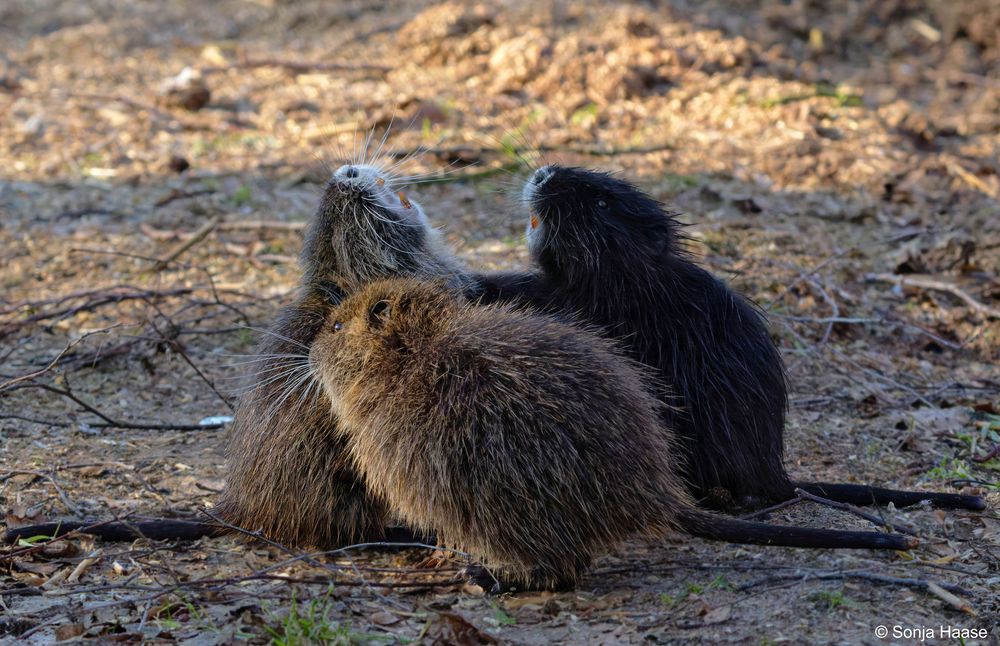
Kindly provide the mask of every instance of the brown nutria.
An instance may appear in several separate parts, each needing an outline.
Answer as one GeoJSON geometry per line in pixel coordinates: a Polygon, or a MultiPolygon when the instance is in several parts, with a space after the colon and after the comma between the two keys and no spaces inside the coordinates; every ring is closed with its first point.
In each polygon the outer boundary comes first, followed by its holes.
{"type": "Polygon", "coordinates": [[[676,468],[678,450],[671,431],[659,422],[663,403],[650,393],[642,366],[618,354],[615,343],[584,328],[508,306],[478,306],[437,285],[407,278],[372,282],[334,308],[314,340],[310,354],[313,371],[327,393],[353,459],[370,490],[415,529],[435,532],[442,543],[468,550],[498,574],[498,580],[516,587],[562,588],[573,585],[596,551],[636,534],[656,537],[672,529],[718,540],[760,544],[821,547],[909,548],[916,541],[900,535],[775,526],[718,517],[697,508],[676,468]]]}
{"type": "Polygon", "coordinates": [[[434,277],[460,289],[469,283],[468,273],[444,245],[436,229],[431,226],[420,204],[404,195],[395,180],[381,168],[366,164],[344,165],[334,173],[307,230],[300,256],[303,273],[302,284],[309,285],[321,280],[332,281],[349,292],[369,282],[383,278],[401,276],[434,277]]]}
{"type": "MultiPolygon", "coordinates": [[[[286,544],[327,548],[382,539],[408,540],[410,534],[395,527],[388,534],[382,529],[388,517],[385,508],[367,494],[347,457],[323,391],[306,391],[306,383],[298,381],[310,344],[326,315],[334,283],[353,290],[373,279],[394,276],[416,276],[442,280],[461,289],[468,283],[466,271],[445,249],[419,203],[401,193],[402,186],[384,169],[364,162],[341,166],[331,177],[307,229],[300,257],[303,272],[297,300],[281,309],[276,321],[261,339],[253,357],[253,381],[239,399],[235,419],[224,446],[228,467],[225,487],[216,500],[216,514],[225,521],[286,544]]],[[[193,523],[179,527],[172,521],[142,523],[55,523],[21,528],[8,536],[63,534],[81,524],[87,533],[111,540],[140,535],[158,539],[199,537],[219,532],[217,525],[193,523]]]]}
{"type": "Polygon", "coordinates": [[[315,280],[293,304],[284,307],[277,321],[261,339],[256,350],[261,359],[250,390],[241,396],[225,450],[228,460],[225,487],[216,500],[215,513],[226,522],[255,531],[283,544],[324,548],[380,539],[390,515],[383,505],[371,497],[357,478],[333,417],[328,414],[322,393],[307,390],[304,377],[308,370],[308,348],[325,320],[332,301],[322,282],[315,280]]]}
{"type": "Polygon", "coordinates": [[[523,200],[529,214],[526,237],[538,271],[478,275],[484,301],[522,302],[549,312],[574,312],[621,340],[633,358],[655,369],[659,378],[673,386],[672,407],[663,409],[664,422],[674,428],[689,457],[684,473],[696,497],[712,499],[721,506],[750,499],[777,501],[793,498],[795,487],[836,500],[858,504],[910,505],[926,500],[939,507],[983,509],[986,502],[979,496],[890,490],[863,485],[791,482],[783,464],[783,435],[788,395],[783,364],[760,309],[696,263],[686,249],[679,222],[662,205],[629,183],[608,174],[585,169],[549,165],[536,170],[524,185],[523,200]]]}
{"type": "Polygon", "coordinates": [[[415,276],[446,280],[452,287],[463,288],[466,274],[444,249],[418,202],[405,198],[386,171],[367,164],[344,165],[332,175],[306,233],[301,255],[303,296],[285,308],[274,327],[262,338],[257,353],[261,359],[254,387],[241,398],[227,449],[228,466],[226,485],[218,500],[219,517],[243,528],[260,529],[265,536],[290,544],[326,548],[385,538],[384,528],[390,517],[385,508],[370,496],[356,474],[323,392],[309,391],[304,375],[309,349],[329,310],[333,291],[354,290],[375,279],[393,276],[415,276]]]}

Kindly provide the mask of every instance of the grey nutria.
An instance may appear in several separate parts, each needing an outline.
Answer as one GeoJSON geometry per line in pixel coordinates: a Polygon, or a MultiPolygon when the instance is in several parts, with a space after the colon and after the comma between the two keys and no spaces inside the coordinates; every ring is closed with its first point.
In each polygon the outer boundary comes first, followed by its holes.
{"type": "Polygon", "coordinates": [[[476,275],[483,302],[518,302],[552,313],[573,312],[622,341],[630,356],[655,370],[658,378],[672,385],[671,407],[662,408],[663,421],[676,430],[679,442],[689,456],[683,472],[695,496],[726,506],[748,500],[778,501],[793,498],[796,487],[843,502],[909,505],[926,500],[940,507],[983,509],[986,502],[979,496],[890,490],[863,485],[791,482],[783,464],[783,440],[787,395],[784,367],[761,310],[696,263],[685,246],[680,223],[662,205],[631,184],[609,174],[586,169],[551,165],[537,169],[523,186],[523,202],[529,213],[526,231],[535,271],[476,275]]]}
{"type": "Polygon", "coordinates": [[[697,508],[676,467],[682,462],[673,432],[661,424],[662,402],[649,392],[646,371],[641,365],[618,354],[617,344],[587,329],[509,306],[476,306],[459,294],[426,281],[396,279],[370,283],[333,309],[312,343],[310,363],[329,400],[349,451],[369,490],[416,530],[435,532],[441,543],[469,551],[492,569],[498,581],[519,588],[560,588],[572,586],[596,552],[635,534],[658,537],[671,529],[729,542],[817,547],[909,548],[916,541],[900,535],[775,526],[716,516],[697,508]]]}

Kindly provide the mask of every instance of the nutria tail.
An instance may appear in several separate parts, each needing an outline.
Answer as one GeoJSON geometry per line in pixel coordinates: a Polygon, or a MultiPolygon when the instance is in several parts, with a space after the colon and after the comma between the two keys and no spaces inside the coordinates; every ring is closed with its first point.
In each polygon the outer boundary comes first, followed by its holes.
{"type": "Polygon", "coordinates": [[[55,538],[75,531],[109,541],[129,541],[141,538],[156,540],[196,540],[203,537],[224,534],[226,529],[215,524],[173,519],[144,519],[133,521],[65,521],[45,523],[8,529],[3,536],[4,543],[13,543],[20,539],[38,537],[55,538]]]}
{"type": "Polygon", "coordinates": [[[795,482],[794,486],[814,495],[836,501],[860,506],[873,505],[885,505],[892,503],[897,507],[907,507],[927,501],[934,507],[944,509],[964,509],[979,511],[986,509],[985,499],[981,496],[931,492],[897,490],[866,485],[835,483],[817,483],[795,482]]]}
{"type": "Polygon", "coordinates": [[[746,521],[714,514],[700,510],[691,509],[679,512],[679,522],[683,531],[699,537],[733,543],[812,548],[838,548],[907,550],[917,546],[919,542],[916,538],[897,534],[820,529],[778,525],[746,521]]]}
{"type": "MultiPolygon", "coordinates": [[[[231,529],[212,523],[170,519],[145,519],[136,522],[113,521],[62,521],[30,525],[9,529],[2,535],[2,543],[11,544],[19,540],[37,537],[56,538],[74,531],[112,542],[131,541],[140,538],[155,540],[195,540],[205,537],[215,537],[230,533],[231,529]]],[[[396,544],[403,546],[414,544],[435,544],[437,538],[431,533],[420,533],[403,526],[394,525],[386,527],[380,541],[372,543],[371,547],[390,547],[396,544]]]]}

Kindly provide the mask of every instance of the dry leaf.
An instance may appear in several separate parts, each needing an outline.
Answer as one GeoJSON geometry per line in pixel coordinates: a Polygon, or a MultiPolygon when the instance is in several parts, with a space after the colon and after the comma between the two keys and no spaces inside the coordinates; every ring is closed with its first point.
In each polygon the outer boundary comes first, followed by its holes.
{"type": "Polygon", "coordinates": [[[45,578],[41,577],[36,574],[28,572],[20,572],[13,569],[9,574],[13,579],[27,586],[34,587],[38,587],[45,583],[45,578]]]}
{"type": "Polygon", "coordinates": [[[75,624],[69,624],[61,625],[56,628],[55,635],[57,641],[65,641],[81,635],[85,632],[86,628],[81,624],[73,623],[75,624]]]}
{"type": "Polygon", "coordinates": [[[21,571],[41,575],[45,577],[49,577],[62,566],[56,563],[23,561],[14,561],[14,569],[21,571]]]}
{"type": "Polygon", "coordinates": [[[377,625],[386,626],[392,625],[400,622],[401,618],[387,611],[379,611],[369,616],[368,620],[377,625]]]}
{"type": "Polygon", "coordinates": [[[462,616],[454,613],[439,613],[429,626],[425,633],[425,643],[431,644],[435,646],[476,646],[484,644],[496,644],[497,640],[472,624],[462,616]]]}
{"type": "Polygon", "coordinates": [[[37,524],[45,522],[39,506],[15,505],[5,514],[4,521],[8,529],[11,529],[27,525],[37,524]]]}
{"type": "Polygon", "coordinates": [[[36,556],[47,559],[60,559],[74,556],[80,553],[80,549],[74,541],[68,540],[57,541],[46,543],[40,551],[35,553],[36,556]]]}
{"type": "Polygon", "coordinates": [[[716,624],[724,622],[730,618],[732,608],[729,604],[712,609],[705,614],[703,618],[705,624],[716,624]]]}

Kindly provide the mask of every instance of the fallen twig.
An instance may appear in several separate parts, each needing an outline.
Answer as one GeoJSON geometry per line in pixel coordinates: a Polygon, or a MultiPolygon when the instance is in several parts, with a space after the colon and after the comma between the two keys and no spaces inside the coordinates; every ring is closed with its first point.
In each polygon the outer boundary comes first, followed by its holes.
{"type": "Polygon", "coordinates": [[[913,536],[919,536],[913,527],[904,524],[894,525],[889,523],[883,518],[864,511],[850,504],[835,501],[820,497],[798,488],[794,492],[799,496],[807,500],[839,510],[845,511],[881,526],[913,536]]]}
{"type": "Polygon", "coordinates": [[[292,222],[259,220],[242,220],[238,221],[226,221],[219,224],[219,230],[246,230],[269,229],[296,231],[304,230],[307,226],[307,222],[292,222]]]}
{"type": "Polygon", "coordinates": [[[765,311],[769,311],[789,293],[796,285],[814,275],[830,264],[863,248],[905,240],[929,233],[928,229],[927,230],[909,231],[886,238],[865,243],[858,244],[835,253],[827,257],[807,270],[801,272],[797,278],[788,284],[773,298],[764,307],[765,311]]]}
{"type": "Polygon", "coordinates": [[[901,289],[905,287],[921,288],[949,293],[959,298],[972,308],[988,317],[1000,319],[1000,309],[993,308],[978,301],[966,292],[954,284],[917,275],[901,275],[878,273],[876,274],[866,274],[865,279],[869,282],[885,282],[894,284],[901,289]]]}
{"type": "Polygon", "coordinates": [[[214,230],[221,220],[221,216],[214,216],[207,221],[186,239],[157,261],[154,267],[155,271],[161,271],[170,263],[176,259],[196,244],[206,238],[211,231],[214,230]]]}
{"type": "Polygon", "coordinates": [[[898,326],[912,330],[927,337],[942,346],[954,350],[962,349],[962,345],[943,338],[919,326],[901,321],[893,320],[883,316],[882,318],[829,316],[830,317],[821,317],[799,316],[771,313],[771,317],[780,318],[791,321],[820,324],[827,323],[851,325],[859,325],[868,324],[898,326]]]}
{"type": "Polygon", "coordinates": [[[1000,199],[1000,193],[995,189],[974,174],[965,169],[957,159],[952,158],[946,160],[945,166],[955,175],[980,192],[994,199],[1000,199]]]}
{"type": "Polygon", "coordinates": [[[804,582],[811,579],[822,580],[851,579],[861,579],[887,585],[899,585],[919,588],[930,592],[930,586],[934,585],[941,589],[960,594],[970,595],[969,591],[958,585],[941,582],[936,583],[928,580],[913,578],[894,577],[865,571],[835,571],[831,572],[815,572],[779,574],[769,575],[761,579],[739,586],[736,590],[743,591],[771,581],[800,579],[804,582]]]}
{"type": "Polygon", "coordinates": [[[2,392],[15,384],[34,379],[44,374],[56,366],[62,357],[70,350],[78,344],[90,336],[101,333],[105,333],[118,326],[110,326],[110,327],[85,333],[65,346],[50,363],[43,368],[32,373],[9,379],[0,384],[0,392],[2,392]]]}
{"type": "Polygon", "coordinates": [[[972,455],[971,459],[976,462],[986,462],[1000,455],[1000,444],[995,444],[986,454],[980,455],[972,455]]]}
{"type": "Polygon", "coordinates": [[[79,508],[70,500],[68,496],[58,483],[53,474],[34,470],[25,470],[12,470],[8,471],[2,476],[0,476],[0,482],[4,482],[17,475],[30,475],[39,478],[47,479],[52,485],[60,499],[70,512],[74,514],[79,514],[79,508]]]}
{"type": "Polygon", "coordinates": [[[10,387],[6,392],[30,388],[38,388],[64,397],[72,401],[85,410],[101,419],[101,422],[92,422],[87,425],[93,428],[111,428],[137,430],[162,430],[185,431],[217,430],[224,427],[225,423],[199,424],[145,424],[121,421],[107,415],[92,405],[83,400],[70,390],[61,388],[48,384],[32,381],[10,387]]]}
{"type": "Polygon", "coordinates": [[[339,72],[364,71],[388,72],[391,68],[381,65],[367,63],[357,64],[350,64],[304,61],[297,61],[278,59],[260,59],[243,58],[223,66],[214,66],[204,67],[199,70],[202,74],[206,74],[229,71],[234,68],[244,68],[279,67],[298,73],[321,71],[335,71],[339,72]]]}
{"type": "Polygon", "coordinates": [[[200,510],[202,514],[206,516],[219,525],[243,535],[271,546],[297,559],[300,559],[312,565],[326,570],[336,575],[342,572],[341,568],[320,562],[311,556],[293,549],[278,542],[265,537],[261,532],[249,530],[228,522],[222,519],[208,510],[204,508],[200,510]]]}
{"type": "Polygon", "coordinates": [[[763,517],[771,513],[803,502],[805,498],[801,496],[797,496],[797,497],[789,499],[769,507],[744,515],[739,518],[742,520],[751,520],[763,517]]]}
{"type": "Polygon", "coordinates": [[[933,582],[927,582],[926,589],[931,593],[937,596],[954,608],[961,611],[974,616],[977,614],[974,610],[969,602],[960,598],[946,589],[940,584],[933,582]]]}
{"type": "Polygon", "coordinates": [[[182,199],[186,199],[203,195],[215,193],[215,191],[208,189],[204,189],[192,191],[185,191],[177,189],[174,189],[154,203],[154,207],[162,207],[176,200],[182,199]]]}

